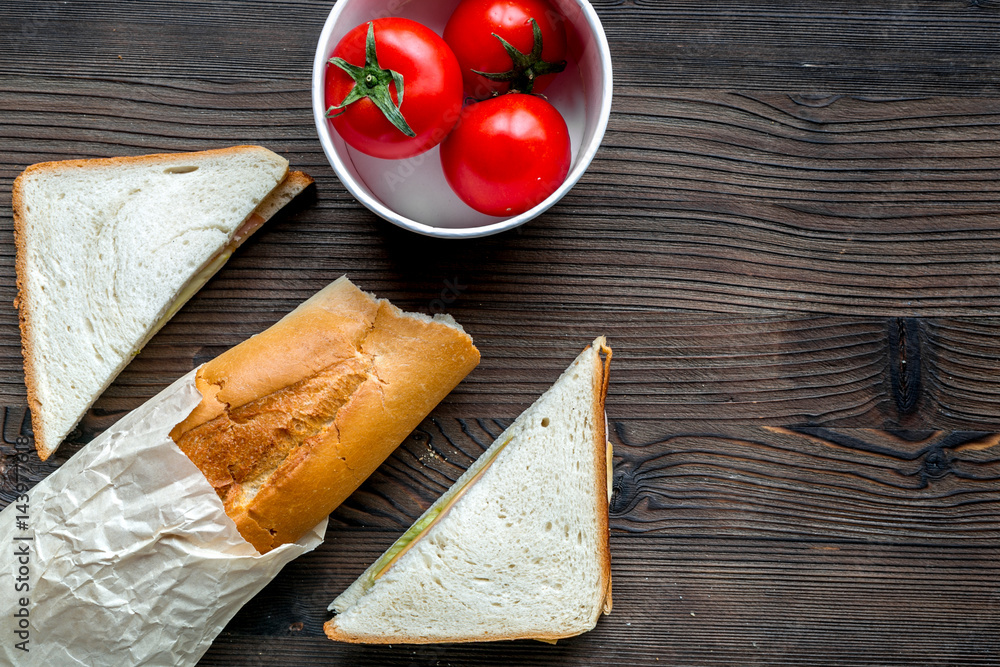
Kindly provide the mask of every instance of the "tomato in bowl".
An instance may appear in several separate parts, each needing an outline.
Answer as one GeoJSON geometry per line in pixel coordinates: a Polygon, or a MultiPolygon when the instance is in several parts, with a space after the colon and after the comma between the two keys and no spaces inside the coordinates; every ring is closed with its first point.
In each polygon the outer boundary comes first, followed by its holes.
{"type": "Polygon", "coordinates": [[[421,24],[405,18],[385,17],[360,24],[346,34],[334,49],[326,67],[325,80],[327,115],[335,129],[349,146],[367,155],[384,159],[401,159],[416,156],[438,145],[453,128],[461,111],[463,99],[462,76],[458,62],[451,49],[440,36],[421,24]]]}
{"type": "MultiPolygon", "coordinates": [[[[467,205],[450,187],[441,164],[442,149],[440,145],[418,154],[398,159],[384,159],[367,155],[348,144],[327,117],[326,73],[335,47],[349,31],[381,17],[394,16],[411,19],[442,36],[459,0],[428,0],[401,4],[393,0],[339,0],[329,15],[317,45],[312,80],[313,108],[317,131],[326,156],[349,192],[374,213],[396,225],[422,234],[445,238],[470,238],[498,233],[518,226],[548,210],[578,182],[600,146],[610,113],[612,84],[610,55],[599,19],[587,0],[548,0],[559,11],[566,34],[566,68],[544,89],[544,96],[566,121],[570,142],[570,160],[565,178],[552,192],[523,212],[492,216],[467,205]]],[[[407,105],[405,94],[401,109],[407,105]]]]}

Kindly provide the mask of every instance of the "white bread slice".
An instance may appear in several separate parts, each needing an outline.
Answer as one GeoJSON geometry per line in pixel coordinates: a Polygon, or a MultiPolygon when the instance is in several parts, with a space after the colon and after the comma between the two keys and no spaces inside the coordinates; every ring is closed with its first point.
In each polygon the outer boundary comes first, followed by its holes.
{"type": "Polygon", "coordinates": [[[16,179],[13,192],[19,313],[27,390],[36,445],[42,460],[52,454],[90,406],[148,340],[222,265],[236,247],[265,221],[257,207],[271,208],[308,185],[309,179],[287,180],[288,161],[261,146],[239,146],[203,152],[44,163],[31,166],[16,179]]]}
{"type": "Polygon", "coordinates": [[[609,613],[611,604],[608,523],[610,445],[606,438],[604,402],[611,351],[601,337],[585,350],[546,393],[527,409],[421,518],[375,563],[329,607],[338,614],[324,625],[327,635],[333,640],[360,643],[424,643],[532,639],[551,641],[592,630],[602,612],[609,613]]]}

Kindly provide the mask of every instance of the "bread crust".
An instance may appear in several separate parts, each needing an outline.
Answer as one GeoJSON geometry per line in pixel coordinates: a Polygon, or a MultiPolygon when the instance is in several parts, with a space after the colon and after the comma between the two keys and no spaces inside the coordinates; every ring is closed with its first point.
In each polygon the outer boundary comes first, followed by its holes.
{"type": "Polygon", "coordinates": [[[608,449],[607,434],[595,425],[606,423],[605,404],[612,351],[602,335],[584,350],[596,346],[598,353],[594,358],[597,365],[593,370],[595,400],[592,407],[595,430],[594,452],[596,467],[596,487],[594,496],[597,504],[597,513],[601,520],[599,554],[601,565],[601,578],[598,586],[602,597],[598,604],[590,627],[580,631],[562,634],[545,633],[523,634],[514,633],[484,637],[457,636],[446,638],[437,637],[432,639],[419,637],[394,635],[390,637],[377,636],[363,637],[341,631],[336,625],[336,616],[324,623],[324,631],[329,639],[346,643],[365,644],[412,644],[467,643],[487,641],[508,641],[526,639],[536,640],[550,643],[576,636],[594,628],[601,614],[610,614],[612,604],[611,593],[611,562],[609,532],[609,490],[607,484],[608,449]]]}
{"type": "Polygon", "coordinates": [[[253,213],[265,222],[280,210],[305,189],[314,183],[314,178],[300,171],[288,171],[284,180],[266,197],[262,200],[253,213]]]}
{"type": "MultiPolygon", "coordinates": [[[[595,374],[595,383],[600,383],[595,392],[598,398],[595,402],[593,419],[595,424],[605,424],[605,430],[595,429],[595,457],[597,469],[597,492],[595,496],[597,504],[598,514],[602,522],[600,533],[602,543],[599,548],[601,561],[602,579],[601,587],[604,591],[604,598],[601,605],[602,614],[610,614],[612,607],[612,593],[609,513],[611,490],[609,486],[609,467],[611,463],[611,447],[607,431],[606,398],[610,376],[610,365],[613,352],[602,335],[593,344],[598,348],[597,363],[601,365],[600,372],[595,374]]],[[[599,612],[593,620],[595,625],[600,615],[599,612]]]]}
{"type": "Polygon", "coordinates": [[[151,165],[167,162],[182,161],[187,157],[200,159],[205,157],[227,155],[239,153],[258,152],[274,155],[273,151],[257,145],[239,145],[224,148],[199,151],[172,153],[159,153],[137,156],[120,156],[104,158],[93,158],[53,161],[38,163],[29,166],[19,175],[18,180],[36,175],[40,173],[56,173],[67,170],[81,168],[96,168],[147,164],[151,165]]]}
{"type": "Polygon", "coordinates": [[[27,250],[25,243],[25,204],[23,192],[24,179],[31,171],[33,167],[29,167],[15,179],[12,192],[12,203],[14,227],[16,284],[17,294],[13,303],[18,312],[18,320],[21,337],[23,364],[28,405],[32,418],[32,428],[37,451],[41,460],[45,461],[54,450],[46,448],[39,444],[48,441],[43,422],[35,417],[41,411],[37,393],[36,372],[34,364],[34,351],[31,334],[32,322],[30,307],[26,299],[20,298],[25,288],[24,279],[26,275],[27,250]]]}
{"type": "MultiPolygon", "coordinates": [[[[253,152],[276,155],[268,149],[253,145],[239,145],[225,148],[194,152],[152,154],[148,155],[54,161],[34,164],[26,168],[14,181],[12,195],[14,227],[16,284],[17,293],[13,306],[18,310],[18,319],[21,336],[23,364],[28,405],[32,416],[32,427],[37,453],[44,462],[62,443],[53,444],[44,423],[38,416],[41,411],[33,342],[33,319],[30,299],[25,298],[27,287],[25,282],[27,274],[27,205],[24,194],[24,185],[31,178],[64,172],[72,169],[111,168],[120,166],[147,165],[182,162],[188,159],[202,160],[207,157],[253,152]]],[[[286,172],[285,178],[265,197],[250,218],[258,218],[250,232],[235,240],[234,247],[241,243],[281,207],[274,204],[279,198],[286,203],[313,182],[312,178],[301,172],[286,172]]],[[[154,334],[152,330],[146,340],[154,334]]]]}
{"type": "Polygon", "coordinates": [[[228,513],[243,535],[261,554],[299,538],[342,503],[391,453],[447,393],[478,364],[479,354],[470,337],[457,326],[407,315],[389,303],[362,292],[344,277],[328,286],[269,329],[224,353],[198,370],[196,382],[204,398],[187,419],[176,426],[170,435],[218,490],[228,513]]]}

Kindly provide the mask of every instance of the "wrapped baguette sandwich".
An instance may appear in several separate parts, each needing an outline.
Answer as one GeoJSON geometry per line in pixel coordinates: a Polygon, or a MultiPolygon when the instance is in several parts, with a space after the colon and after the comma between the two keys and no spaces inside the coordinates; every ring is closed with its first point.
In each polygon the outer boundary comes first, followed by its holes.
{"type": "Polygon", "coordinates": [[[479,356],[469,337],[450,317],[411,315],[365,293],[341,277],[269,329],[188,374],[117,422],[30,490],[18,487],[19,499],[0,512],[0,540],[12,547],[0,553],[0,608],[6,609],[0,629],[11,640],[0,644],[0,664],[117,666],[122,665],[194,665],[240,608],[275,577],[285,564],[322,543],[327,513],[353,490],[457,382],[476,365],[479,356]]]}
{"type": "Polygon", "coordinates": [[[404,313],[385,300],[377,300],[342,277],[311,298],[269,329],[210,361],[197,372],[197,385],[204,398],[190,416],[172,430],[171,437],[209,479],[242,534],[260,553],[297,539],[340,504],[362,483],[423,419],[477,364],[480,356],[471,339],[449,315],[428,316],[404,313]]]}
{"type": "Polygon", "coordinates": [[[329,606],[338,614],[324,625],[326,633],[332,640],[356,643],[409,644],[529,639],[551,642],[592,630],[601,614],[612,610],[608,513],[611,490],[611,448],[607,438],[604,408],[611,351],[602,336],[581,353],[550,389],[514,421],[458,480],[390,548],[329,606]]]}

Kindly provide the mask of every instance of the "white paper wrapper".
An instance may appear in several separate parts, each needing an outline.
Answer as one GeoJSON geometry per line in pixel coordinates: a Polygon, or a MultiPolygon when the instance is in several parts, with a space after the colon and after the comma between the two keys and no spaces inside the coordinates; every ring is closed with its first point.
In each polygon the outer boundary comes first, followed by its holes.
{"type": "Polygon", "coordinates": [[[188,665],[196,663],[234,614],[293,559],[321,544],[326,527],[325,520],[297,543],[283,546],[262,556],[242,538],[208,481],[168,436],[170,429],[189,414],[200,400],[192,371],[116,424],[30,491],[26,513],[15,501],[0,514],[0,663],[18,665],[188,665]],[[26,637],[28,652],[17,648],[26,637]]]}

